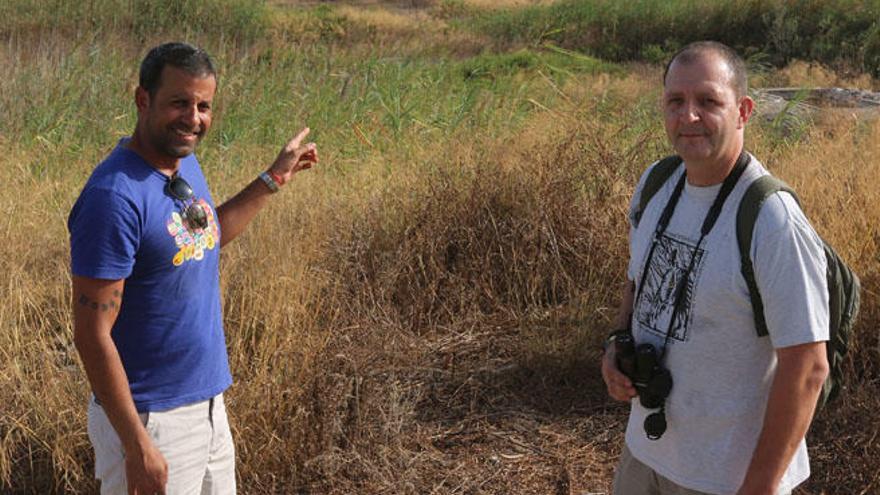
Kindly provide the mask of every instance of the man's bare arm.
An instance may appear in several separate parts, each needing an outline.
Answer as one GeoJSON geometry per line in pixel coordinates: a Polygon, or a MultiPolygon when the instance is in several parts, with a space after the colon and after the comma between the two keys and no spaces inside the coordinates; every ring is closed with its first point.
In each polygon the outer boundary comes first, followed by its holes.
{"type": "Polygon", "coordinates": [[[635,285],[632,281],[626,280],[621,289],[621,300],[616,317],[614,321],[614,329],[624,329],[630,327],[630,321],[633,310],[635,285]]]}
{"type": "Polygon", "coordinates": [[[93,391],[120,439],[126,456],[126,472],[130,493],[163,493],[167,478],[167,463],[153,444],[140,420],[131,395],[127,378],[119,355],[110,334],[121,306],[124,280],[102,280],[73,276],[74,340],[93,391]]]}
{"type": "MultiPolygon", "coordinates": [[[[237,194],[217,208],[217,215],[221,232],[220,247],[224,246],[239,235],[256,215],[266,204],[269,196],[272,192],[262,180],[258,178],[253,181],[237,194]]],[[[309,128],[305,128],[285,145],[271,166],[269,172],[281,186],[291,180],[294,174],[309,168],[318,161],[317,150],[315,143],[301,144],[309,132],[309,128]]]]}
{"type": "Polygon", "coordinates": [[[777,349],[777,369],[771,388],[761,433],[743,484],[737,495],[774,494],[800,442],[805,436],[813,416],[818,397],[828,372],[825,341],[777,349]]]}
{"type": "Polygon", "coordinates": [[[221,232],[220,244],[221,248],[238,236],[265,205],[271,192],[261,179],[255,179],[236,195],[225,202],[216,209],[221,232]]]}

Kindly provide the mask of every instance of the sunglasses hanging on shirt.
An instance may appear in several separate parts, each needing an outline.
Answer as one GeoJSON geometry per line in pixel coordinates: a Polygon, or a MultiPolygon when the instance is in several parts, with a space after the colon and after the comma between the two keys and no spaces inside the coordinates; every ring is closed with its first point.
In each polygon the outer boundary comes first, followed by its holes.
{"type": "Polygon", "coordinates": [[[189,227],[193,229],[205,229],[208,224],[208,217],[201,204],[197,203],[194,199],[195,194],[191,186],[179,175],[176,174],[167,181],[164,189],[166,194],[183,203],[182,217],[189,227]]]}

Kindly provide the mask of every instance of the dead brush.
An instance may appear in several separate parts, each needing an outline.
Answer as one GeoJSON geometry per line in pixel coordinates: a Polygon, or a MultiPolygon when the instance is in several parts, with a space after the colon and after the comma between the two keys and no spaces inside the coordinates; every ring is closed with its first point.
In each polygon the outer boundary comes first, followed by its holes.
{"type": "Polygon", "coordinates": [[[74,492],[84,486],[90,486],[86,457],[88,441],[81,420],[88,393],[81,385],[82,376],[76,359],[70,330],[69,293],[70,282],[65,243],[64,223],[59,205],[64,194],[64,184],[51,180],[36,180],[23,166],[23,152],[11,143],[5,143],[7,152],[0,177],[9,189],[28,193],[0,195],[0,234],[5,240],[0,246],[0,369],[0,395],[3,404],[0,408],[0,488],[54,485],[61,491],[74,492]]]}
{"type": "MultiPolygon", "coordinates": [[[[333,336],[322,360],[325,372],[314,375],[312,389],[324,391],[303,396],[308,446],[317,454],[303,467],[314,488],[331,493],[425,493],[440,487],[468,487],[494,492],[512,489],[508,483],[529,481],[554,484],[567,470],[556,447],[532,447],[494,425],[510,416],[526,418],[523,434],[529,437],[563,411],[594,409],[589,400],[605,401],[583,368],[592,366],[582,349],[601,332],[625,261],[625,181],[634,175],[636,163],[629,143],[609,141],[607,136],[625,132],[623,124],[581,125],[575,117],[563,130],[529,141],[533,127],[507,140],[425,152],[424,164],[398,178],[383,194],[364,200],[365,209],[336,229],[328,248],[326,272],[338,274],[337,294],[345,309],[339,320],[344,332],[333,336]],[[478,473],[493,469],[479,465],[505,444],[519,450],[535,448],[545,460],[533,472],[519,471],[513,480],[497,475],[482,480],[478,473]],[[449,444],[449,430],[468,430],[467,451],[449,444]],[[553,346],[559,356],[529,347],[548,336],[559,339],[553,346]],[[532,331],[542,324],[547,329],[539,336],[532,331]]],[[[535,128],[545,127],[552,114],[536,119],[535,128]]]]}

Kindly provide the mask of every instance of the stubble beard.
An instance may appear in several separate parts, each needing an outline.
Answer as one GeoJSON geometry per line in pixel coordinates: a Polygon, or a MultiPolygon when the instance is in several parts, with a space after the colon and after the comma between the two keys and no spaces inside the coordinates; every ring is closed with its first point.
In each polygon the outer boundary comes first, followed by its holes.
{"type": "Polygon", "coordinates": [[[688,157],[697,160],[705,160],[712,157],[715,152],[715,143],[712,142],[711,136],[703,136],[696,138],[692,138],[679,136],[675,148],[679,155],[687,161],[688,157]]]}
{"type": "Polygon", "coordinates": [[[176,132],[173,127],[163,129],[161,133],[154,133],[152,137],[153,144],[156,150],[165,155],[177,159],[183,158],[193,153],[198,146],[204,136],[204,131],[195,134],[195,141],[191,144],[181,144],[175,143],[176,139],[176,132]]]}

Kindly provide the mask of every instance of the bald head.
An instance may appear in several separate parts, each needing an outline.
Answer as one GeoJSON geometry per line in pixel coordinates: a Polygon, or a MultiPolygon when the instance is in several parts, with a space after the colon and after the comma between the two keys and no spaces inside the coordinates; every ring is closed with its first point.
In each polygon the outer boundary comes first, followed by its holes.
{"type": "Polygon", "coordinates": [[[733,49],[721,43],[713,41],[700,41],[689,44],[673,55],[665,68],[663,78],[665,86],[670,67],[674,64],[689,65],[708,56],[717,56],[725,63],[730,73],[730,85],[738,98],[747,95],[748,89],[748,76],[745,62],[733,49]]]}

